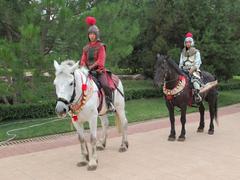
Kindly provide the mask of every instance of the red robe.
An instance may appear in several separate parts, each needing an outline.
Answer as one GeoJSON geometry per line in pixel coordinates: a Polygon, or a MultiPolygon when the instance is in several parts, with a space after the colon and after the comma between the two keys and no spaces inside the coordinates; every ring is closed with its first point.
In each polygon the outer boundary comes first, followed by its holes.
{"type": "Polygon", "coordinates": [[[93,65],[94,69],[100,72],[104,72],[106,71],[105,68],[106,52],[105,47],[102,43],[97,41],[98,42],[89,42],[83,49],[83,51],[80,63],[81,66],[89,66],[93,65]],[[89,62],[89,58],[88,57],[90,48],[94,48],[94,63],[89,62]]]}

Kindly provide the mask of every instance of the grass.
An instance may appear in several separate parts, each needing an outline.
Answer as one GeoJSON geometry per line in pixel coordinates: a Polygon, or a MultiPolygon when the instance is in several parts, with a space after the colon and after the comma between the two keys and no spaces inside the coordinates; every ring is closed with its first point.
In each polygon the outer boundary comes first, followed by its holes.
{"type": "MultiPolygon", "coordinates": [[[[38,119],[32,120],[12,121],[8,122],[8,121],[0,123],[0,142],[10,138],[10,137],[6,135],[7,131],[18,128],[23,128],[29,126],[35,125],[41,123],[46,123],[41,126],[33,127],[28,129],[24,129],[16,132],[17,136],[15,139],[22,139],[41,136],[46,135],[61,133],[68,132],[72,131],[70,120],[69,118],[63,119],[51,118],[46,119],[38,119]]],[[[168,116],[168,112],[163,98],[155,98],[151,99],[141,99],[129,101],[126,102],[126,113],[129,123],[135,122],[146,121],[146,120],[168,116]]],[[[228,91],[219,92],[219,99],[218,106],[224,106],[237,103],[240,103],[240,90],[234,90],[228,91]]],[[[197,111],[197,108],[188,108],[188,113],[197,111]]],[[[109,117],[110,125],[114,125],[114,121],[113,117],[109,117]]],[[[176,109],[176,114],[179,114],[178,109],[176,109]]]]}
{"type": "Polygon", "coordinates": [[[138,81],[134,80],[123,80],[122,82],[125,90],[128,89],[126,90],[133,89],[146,89],[146,87],[152,88],[153,86],[153,81],[151,80],[136,80],[138,81]]]}

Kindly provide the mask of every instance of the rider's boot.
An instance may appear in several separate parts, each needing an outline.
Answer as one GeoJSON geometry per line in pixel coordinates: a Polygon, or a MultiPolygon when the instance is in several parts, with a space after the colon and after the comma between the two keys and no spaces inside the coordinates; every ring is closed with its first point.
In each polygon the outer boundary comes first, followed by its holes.
{"type": "Polygon", "coordinates": [[[200,91],[200,84],[196,82],[193,83],[194,89],[194,99],[197,104],[201,102],[202,100],[202,98],[199,93],[200,91]]]}
{"type": "Polygon", "coordinates": [[[114,106],[112,101],[112,97],[110,97],[106,95],[106,103],[108,108],[108,112],[115,112],[116,110],[114,106]]]}

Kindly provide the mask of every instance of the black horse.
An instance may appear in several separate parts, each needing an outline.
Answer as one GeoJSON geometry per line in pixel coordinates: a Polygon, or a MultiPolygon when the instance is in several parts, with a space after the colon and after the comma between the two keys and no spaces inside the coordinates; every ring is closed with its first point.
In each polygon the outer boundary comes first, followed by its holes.
{"type": "MultiPolygon", "coordinates": [[[[175,124],[174,107],[176,106],[180,108],[181,112],[181,122],[182,126],[181,133],[178,139],[180,141],[184,141],[186,132],[185,128],[186,118],[186,111],[188,105],[196,104],[192,95],[193,90],[192,89],[191,84],[188,77],[178,66],[175,62],[166,56],[158,54],[157,57],[157,61],[155,66],[156,70],[154,80],[154,84],[158,86],[163,85],[163,89],[167,107],[169,112],[170,119],[171,125],[171,131],[168,140],[173,141],[176,139],[175,124]]],[[[216,87],[212,87],[203,93],[201,93],[202,99],[208,102],[209,106],[210,116],[210,124],[208,132],[210,135],[214,134],[214,128],[213,119],[217,120],[217,91],[216,87]]],[[[204,113],[205,109],[202,101],[196,105],[199,109],[200,115],[200,121],[199,126],[197,132],[203,132],[205,124],[204,121],[204,113]]],[[[216,80],[214,76],[207,72],[201,71],[201,77],[204,84],[209,82],[213,82],[216,80]]]]}

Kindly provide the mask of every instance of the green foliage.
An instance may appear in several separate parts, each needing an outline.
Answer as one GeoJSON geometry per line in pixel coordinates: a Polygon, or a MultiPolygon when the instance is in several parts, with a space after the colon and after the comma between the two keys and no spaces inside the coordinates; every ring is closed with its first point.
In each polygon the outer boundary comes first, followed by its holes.
{"type": "Polygon", "coordinates": [[[240,16],[238,15],[240,7],[240,2],[232,0],[222,0],[218,1],[212,0],[206,0],[202,1],[194,0],[184,0],[180,1],[168,0],[157,0],[147,2],[146,11],[143,11],[145,15],[141,17],[141,22],[140,27],[142,27],[141,32],[134,47],[134,53],[127,60],[122,66],[132,66],[135,68],[143,68],[147,76],[153,76],[155,60],[156,55],[158,52],[169,55],[177,62],[179,61],[180,53],[183,46],[184,36],[186,32],[190,31],[193,33],[196,47],[200,50],[203,63],[202,68],[209,71],[214,74],[220,79],[228,79],[240,71],[240,63],[238,59],[240,54],[239,35],[239,28],[240,16]]]}
{"type": "Polygon", "coordinates": [[[132,53],[134,41],[139,33],[139,20],[135,18],[141,9],[136,9],[137,2],[128,2],[124,0],[110,1],[97,1],[97,3],[90,0],[79,1],[75,0],[68,1],[64,0],[21,1],[17,1],[13,3],[13,1],[3,0],[0,4],[0,67],[5,70],[1,72],[1,76],[6,76],[8,80],[13,79],[15,81],[7,83],[1,82],[0,87],[1,97],[3,98],[10,95],[12,99],[15,99],[13,103],[21,103],[26,102],[31,103],[36,102],[39,98],[35,91],[45,88],[40,86],[42,79],[41,77],[44,72],[48,72],[54,77],[53,66],[53,60],[80,59],[83,46],[88,42],[87,33],[87,26],[85,22],[86,16],[90,15],[96,17],[103,41],[107,46],[107,56],[108,58],[106,63],[109,68],[113,67],[117,70],[117,65],[120,60],[132,53]],[[30,72],[33,76],[26,79],[24,72],[30,72]],[[11,91],[6,91],[6,89],[11,89],[11,91]]]}
{"type": "Polygon", "coordinates": [[[14,120],[28,118],[34,118],[47,117],[51,116],[55,113],[54,109],[55,105],[55,103],[43,103],[41,104],[28,104],[10,105],[0,105],[0,121],[9,119],[14,120]]]}
{"type": "MultiPolygon", "coordinates": [[[[55,102],[52,98],[54,97],[50,96],[49,96],[47,102],[46,100],[41,103],[37,104],[30,104],[8,105],[0,105],[0,121],[5,120],[14,120],[26,118],[32,118],[51,117],[55,115],[55,102]]],[[[140,81],[140,83],[132,81],[126,81],[125,80],[124,85],[132,84],[126,87],[128,87],[129,88],[125,88],[125,100],[127,101],[145,98],[163,97],[163,93],[161,88],[157,89],[155,88],[151,85],[151,81],[140,81]]],[[[220,94],[224,91],[232,91],[236,89],[240,89],[240,84],[238,80],[234,80],[233,82],[224,83],[220,83],[218,87],[220,94]]],[[[45,96],[42,100],[46,99],[46,97],[45,96]]]]}
{"type": "MultiPolygon", "coordinates": [[[[183,45],[184,35],[187,31],[192,31],[196,42],[196,47],[200,49],[203,63],[202,68],[209,71],[214,74],[220,79],[226,80],[235,75],[239,74],[240,61],[237,59],[240,55],[240,46],[239,42],[240,36],[240,18],[239,14],[240,2],[233,0],[205,0],[201,1],[195,0],[184,0],[180,1],[172,0],[138,0],[134,1],[124,0],[100,0],[96,1],[88,0],[46,0],[18,1],[0,0],[0,7],[0,98],[5,100],[9,97],[13,100],[5,103],[36,103],[42,100],[43,97],[53,97],[52,81],[54,76],[53,60],[61,61],[67,59],[79,60],[81,56],[83,46],[88,42],[87,33],[87,27],[84,21],[86,16],[95,16],[97,20],[97,26],[99,27],[102,41],[107,45],[107,56],[106,67],[115,72],[126,72],[135,73],[143,71],[147,76],[152,77],[154,71],[155,57],[158,52],[169,55],[177,62],[183,45]],[[47,83],[41,75],[45,72],[49,72],[51,77],[47,83]],[[30,72],[34,75],[29,78],[25,77],[24,72],[30,72]]],[[[129,95],[129,99],[136,95],[129,95]]]]}

